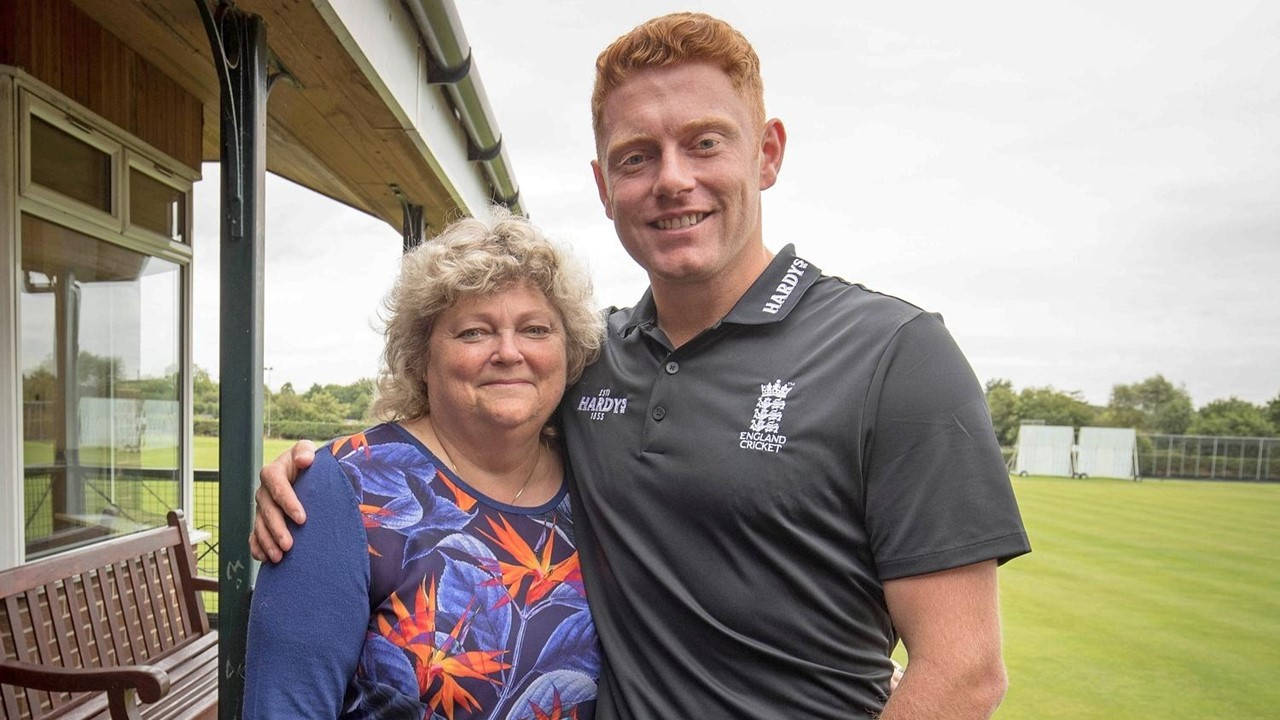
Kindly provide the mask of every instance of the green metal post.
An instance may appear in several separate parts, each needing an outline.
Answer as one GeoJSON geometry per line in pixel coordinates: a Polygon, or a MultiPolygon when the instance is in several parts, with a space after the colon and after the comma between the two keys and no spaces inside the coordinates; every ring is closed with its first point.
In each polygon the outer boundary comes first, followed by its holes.
{"type": "Polygon", "coordinates": [[[266,109],[268,90],[268,57],[265,27],[260,17],[240,11],[225,1],[212,13],[203,0],[196,0],[208,33],[221,89],[220,370],[219,628],[219,718],[229,720],[240,717],[243,694],[247,622],[254,566],[248,552],[247,538],[251,528],[253,483],[261,462],[262,448],[264,205],[266,109]]]}

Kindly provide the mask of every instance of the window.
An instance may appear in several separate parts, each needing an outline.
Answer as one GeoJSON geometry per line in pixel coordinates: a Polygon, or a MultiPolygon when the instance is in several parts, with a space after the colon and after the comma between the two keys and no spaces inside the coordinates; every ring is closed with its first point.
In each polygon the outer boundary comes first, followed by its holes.
{"type": "Polygon", "coordinates": [[[89,124],[84,118],[88,113],[73,113],[45,101],[28,92],[21,94],[22,133],[21,142],[21,195],[73,212],[78,216],[113,229],[121,228],[120,189],[123,184],[120,175],[124,150],[122,143],[89,124]]]}
{"type": "Polygon", "coordinates": [[[38,116],[32,114],[30,127],[31,167],[31,182],[108,213],[112,213],[112,188],[113,160],[112,155],[79,139],[38,116]]]}
{"type": "Polygon", "coordinates": [[[181,507],[181,267],[174,262],[147,256],[25,213],[21,217],[22,244],[20,301],[26,558],[31,559],[106,536],[162,525],[167,510],[181,507]]]}
{"type": "MultiPolygon", "coordinates": [[[[183,243],[187,242],[186,231],[187,202],[188,192],[132,165],[129,171],[129,201],[131,225],[157,235],[165,239],[183,243]]],[[[157,169],[157,173],[164,175],[165,171],[157,169]]]]}
{"type": "Polygon", "coordinates": [[[163,525],[167,511],[183,507],[190,477],[188,442],[189,402],[183,395],[189,381],[190,183],[195,176],[48,89],[19,80],[16,96],[20,131],[7,140],[16,144],[18,188],[0,188],[14,198],[17,256],[15,299],[19,330],[15,358],[22,402],[21,463],[22,528],[10,540],[27,561],[106,538],[163,525]]]}

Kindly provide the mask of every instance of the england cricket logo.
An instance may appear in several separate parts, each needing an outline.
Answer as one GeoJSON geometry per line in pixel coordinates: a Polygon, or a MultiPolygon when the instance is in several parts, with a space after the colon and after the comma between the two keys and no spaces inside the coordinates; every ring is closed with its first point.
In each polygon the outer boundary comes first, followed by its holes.
{"type": "Polygon", "coordinates": [[[778,380],[760,385],[761,390],[747,431],[740,432],[739,448],[778,454],[787,441],[787,437],[779,432],[787,397],[794,388],[796,383],[778,380]]]}

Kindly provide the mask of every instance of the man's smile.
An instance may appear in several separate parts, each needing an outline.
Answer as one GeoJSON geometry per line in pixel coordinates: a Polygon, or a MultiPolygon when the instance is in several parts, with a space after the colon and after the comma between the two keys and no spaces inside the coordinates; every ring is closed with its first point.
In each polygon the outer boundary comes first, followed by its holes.
{"type": "Polygon", "coordinates": [[[661,230],[670,230],[687,228],[698,224],[704,220],[711,213],[703,212],[692,212],[676,216],[660,219],[651,223],[651,226],[661,230]]]}

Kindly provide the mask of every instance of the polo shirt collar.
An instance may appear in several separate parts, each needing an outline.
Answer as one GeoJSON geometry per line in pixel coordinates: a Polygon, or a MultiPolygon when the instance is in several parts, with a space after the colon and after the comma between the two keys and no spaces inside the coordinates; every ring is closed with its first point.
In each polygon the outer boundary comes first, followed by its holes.
{"type": "MultiPolygon", "coordinates": [[[[798,303],[809,287],[817,280],[821,273],[818,267],[796,256],[793,244],[788,244],[777,253],[768,266],[735,305],[722,321],[740,324],[768,324],[782,321],[798,303]]],[[[647,288],[638,303],[634,306],[629,321],[622,327],[622,334],[627,335],[638,327],[656,326],[656,308],[651,289],[647,288]]]]}
{"type": "Polygon", "coordinates": [[[725,317],[724,322],[748,325],[758,325],[775,323],[784,320],[799,302],[806,291],[822,274],[818,267],[796,256],[793,244],[788,244],[777,253],[766,269],[725,317]]]}
{"type": "Polygon", "coordinates": [[[657,319],[656,314],[656,305],[653,298],[651,288],[647,288],[641,298],[631,310],[630,318],[621,329],[621,335],[625,337],[640,327],[649,327],[656,326],[657,319]]]}

